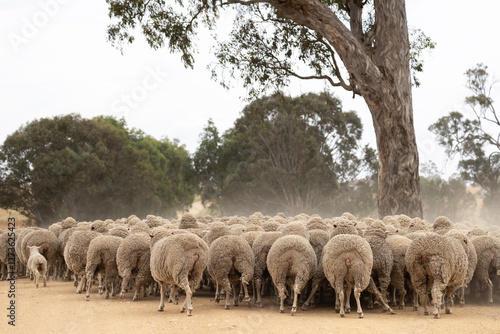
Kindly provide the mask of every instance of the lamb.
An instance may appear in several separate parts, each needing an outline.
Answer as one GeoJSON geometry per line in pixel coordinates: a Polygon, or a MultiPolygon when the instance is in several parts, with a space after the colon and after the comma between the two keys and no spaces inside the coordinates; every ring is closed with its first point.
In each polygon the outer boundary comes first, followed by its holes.
{"type": "Polygon", "coordinates": [[[444,289],[446,298],[446,314],[452,314],[452,295],[459,287],[463,285],[468,265],[467,255],[461,245],[455,238],[434,233],[429,233],[413,241],[407,251],[405,261],[407,269],[410,274],[412,283],[419,296],[424,308],[424,315],[428,315],[428,293],[431,292],[434,306],[433,314],[436,319],[440,318],[439,310],[440,310],[444,289]]]}
{"type": "Polygon", "coordinates": [[[150,259],[151,249],[150,251],[151,238],[149,234],[141,233],[129,235],[123,240],[118,248],[116,258],[118,273],[122,278],[120,298],[123,298],[131,278],[135,276],[134,292],[133,301],[138,300],[141,288],[151,276],[150,263],[150,259]]]}
{"type": "Polygon", "coordinates": [[[253,252],[247,241],[240,236],[234,235],[225,235],[214,240],[209,249],[209,256],[207,268],[209,274],[215,281],[217,285],[217,289],[215,297],[215,301],[218,303],[220,299],[219,290],[220,285],[226,290],[225,309],[229,309],[229,298],[231,289],[233,288],[233,305],[238,307],[237,292],[237,284],[240,280],[244,290],[244,297],[250,307],[250,299],[247,286],[254,275],[254,265],[255,261],[253,252]]]}
{"type": "Polygon", "coordinates": [[[52,267],[54,270],[54,278],[58,277],[57,276],[56,263],[58,259],[58,249],[59,247],[57,237],[53,233],[48,230],[44,229],[39,229],[32,232],[26,235],[22,241],[23,257],[26,261],[29,257],[30,251],[29,246],[40,246],[40,252],[45,258],[48,264],[47,269],[47,273],[52,267]]]}
{"type": "Polygon", "coordinates": [[[33,273],[34,277],[34,282],[37,289],[39,285],[40,275],[43,279],[43,286],[46,287],[47,262],[45,258],[39,251],[42,246],[27,246],[30,253],[27,264],[29,270],[33,273]]]}
{"type": "Polygon", "coordinates": [[[254,241],[252,245],[252,251],[254,255],[255,260],[254,265],[254,274],[253,279],[255,283],[254,295],[256,295],[255,301],[257,305],[257,307],[262,308],[261,293],[261,289],[262,279],[267,268],[267,259],[269,251],[271,247],[276,240],[282,236],[281,232],[266,232],[257,236],[254,241]]]}
{"type": "Polygon", "coordinates": [[[286,296],[286,286],[288,282],[292,287],[294,296],[291,312],[292,317],[296,313],[297,307],[297,298],[307,283],[313,276],[317,268],[317,259],[313,248],[309,242],[308,238],[304,237],[304,233],[309,237],[306,229],[302,223],[290,223],[286,227],[298,224],[289,229],[284,229],[282,234],[285,234],[274,242],[269,251],[267,262],[267,267],[280,297],[280,312],[284,313],[284,300],[286,296]],[[297,234],[287,234],[293,231],[299,232],[297,234]],[[300,231],[300,225],[304,231],[300,231]]]}
{"type": "Polygon", "coordinates": [[[488,294],[488,305],[492,305],[493,301],[493,284],[489,276],[490,272],[500,277],[500,240],[490,235],[479,235],[471,238],[477,254],[477,265],[473,277],[475,281],[486,286],[488,294]]]}
{"type": "Polygon", "coordinates": [[[83,231],[75,231],[69,239],[64,250],[64,260],[69,270],[73,271],[74,275],[75,287],[80,277],[80,281],[75,292],[81,293],[86,283],[86,267],[88,250],[91,240],[101,235],[94,231],[81,230],[83,231]]]}
{"type": "Polygon", "coordinates": [[[197,235],[190,233],[182,233],[167,237],[151,243],[151,257],[150,264],[152,277],[160,285],[161,291],[161,297],[158,311],[164,311],[164,303],[165,289],[167,285],[173,285],[172,296],[179,287],[184,290],[186,294],[186,298],[184,303],[181,307],[181,313],[187,309],[187,315],[191,317],[193,310],[191,297],[202,278],[203,273],[207,265],[209,254],[208,245],[197,235]]]}
{"type": "MultiPolygon", "coordinates": [[[[108,299],[111,290],[111,286],[118,275],[118,271],[116,261],[117,250],[123,239],[119,237],[106,235],[101,235],[91,240],[89,246],[87,255],[86,272],[87,287],[86,294],[86,300],[90,301],[90,295],[93,276],[97,271],[104,276],[105,298],[108,299]]],[[[113,288],[113,296],[115,290],[113,288]]]]}

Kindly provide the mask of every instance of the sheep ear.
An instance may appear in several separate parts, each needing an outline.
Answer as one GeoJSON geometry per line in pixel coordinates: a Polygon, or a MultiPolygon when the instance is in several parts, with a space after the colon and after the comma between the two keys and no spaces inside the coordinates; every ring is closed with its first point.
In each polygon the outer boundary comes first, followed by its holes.
{"type": "Polygon", "coordinates": [[[153,238],[153,235],[152,234],[148,235],[152,238],[153,238]]]}
{"type": "Polygon", "coordinates": [[[354,225],[355,227],[357,224],[357,222],[355,222],[354,225]]]}

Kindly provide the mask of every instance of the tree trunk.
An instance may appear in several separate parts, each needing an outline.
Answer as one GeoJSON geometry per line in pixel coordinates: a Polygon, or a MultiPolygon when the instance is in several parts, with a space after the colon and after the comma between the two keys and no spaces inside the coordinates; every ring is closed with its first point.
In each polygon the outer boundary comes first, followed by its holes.
{"type": "MultiPolygon", "coordinates": [[[[371,112],[377,140],[379,163],[378,209],[380,218],[388,215],[405,214],[411,217],[423,217],[418,171],[419,162],[413,122],[411,75],[409,65],[409,44],[405,4],[405,0],[374,0],[375,16],[375,35],[374,44],[366,43],[358,29],[353,33],[337,17],[334,12],[317,0],[283,0],[270,2],[283,16],[320,33],[333,47],[344,64],[351,77],[351,83],[365,100],[371,112]]],[[[351,8],[352,26],[356,27],[360,8],[351,8]]],[[[350,0],[350,6],[355,6],[358,2],[350,0]]]]}

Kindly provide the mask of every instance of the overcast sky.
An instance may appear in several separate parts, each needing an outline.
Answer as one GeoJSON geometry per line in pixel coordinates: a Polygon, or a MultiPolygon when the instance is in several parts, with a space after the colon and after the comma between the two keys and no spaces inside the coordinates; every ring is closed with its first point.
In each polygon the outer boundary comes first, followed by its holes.
{"type": "MultiPolygon", "coordinates": [[[[106,41],[106,30],[109,20],[106,1],[102,0],[0,0],[0,143],[21,126],[34,119],[78,112],[85,118],[103,114],[126,118],[127,126],[138,128],[157,138],[177,139],[191,152],[196,151],[200,133],[210,117],[222,132],[231,126],[246,103],[241,98],[246,96],[245,90],[237,87],[228,91],[210,79],[210,73],[206,68],[214,59],[209,50],[212,44],[208,34],[201,34],[198,41],[199,49],[194,70],[185,69],[178,55],[172,55],[166,50],[151,51],[140,35],[122,54],[106,41]]],[[[443,173],[450,175],[456,166],[445,162],[443,150],[436,145],[428,127],[440,117],[453,110],[468,112],[463,100],[469,93],[465,87],[465,71],[481,62],[487,65],[491,75],[500,77],[500,50],[498,18],[500,11],[500,0],[477,0],[472,2],[463,0],[407,0],[408,26],[422,29],[437,44],[436,49],[424,55],[424,72],[419,75],[422,86],[413,90],[414,117],[421,162],[434,160],[443,173]]],[[[365,130],[364,139],[375,147],[371,117],[363,100],[338,88],[332,92],[341,99],[345,110],[356,110],[363,121],[365,130]]],[[[323,89],[324,84],[295,81],[286,92],[294,96],[323,89]]],[[[495,89],[493,98],[496,102],[500,100],[500,89],[495,89]]],[[[230,20],[222,24],[230,27],[230,20]]]]}

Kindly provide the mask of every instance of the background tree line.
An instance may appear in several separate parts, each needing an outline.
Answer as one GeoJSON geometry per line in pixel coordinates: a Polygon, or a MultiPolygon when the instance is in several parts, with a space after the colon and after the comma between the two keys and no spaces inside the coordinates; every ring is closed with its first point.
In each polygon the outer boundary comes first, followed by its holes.
{"type": "MultiPolygon", "coordinates": [[[[343,111],[339,100],[327,92],[291,97],[278,93],[254,100],[245,107],[232,127],[222,134],[210,119],[200,136],[199,147],[191,156],[178,141],[158,140],[138,130],[128,128],[123,120],[102,116],[87,120],[76,114],[32,121],[8,137],[0,148],[0,207],[17,210],[42,226],[69,215],[81,220],[124,217],[133,214],[156,214],[169,217],[190,206],[198,193],[211,214],[245,215],[258,211],[273,215],[280,211],[292,215],[302,212],[333,216],[348,211],[361,217],[377,215],[377,154],[374,149],[361,145],[362,122],[354,111],[343,111]]],[[[499,212],[500,135],[498,118],[490,95],[493,84],[489,79],[486,66],[480,64],[466,72],[467,86],[473,94],[465,99],[474,117],[470,119],[455,111],[435,122],[430,128],[450,157],[459,156],[458,172],[446,180],[439,173],[434,163],[423,164],[420,177],[424,218],[430,219],[443,214],[454,220],[474,220],[481,205],[481,219],[493,221],[499,212]],[[470,185],[476,185],[475,192],[471,191],[470,185]]]]}

